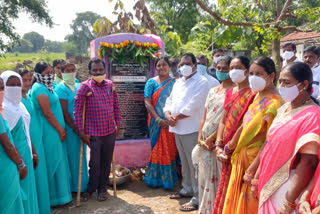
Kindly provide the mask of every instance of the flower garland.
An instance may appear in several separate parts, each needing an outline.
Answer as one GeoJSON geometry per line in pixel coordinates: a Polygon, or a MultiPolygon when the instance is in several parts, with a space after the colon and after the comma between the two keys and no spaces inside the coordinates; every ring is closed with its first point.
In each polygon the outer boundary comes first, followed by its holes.
{"type": "Polygon", "coordinates": [[[120,43],[110,43],[100,42],[100,46],[98,50],[98,58],[102,58],[107,56],[112,59],[116,62],[120,64],[126,63],[129,59],[133,59],[142,66],[148,63],[148,59],[149,57],[153,59],[154,59],[161,56],[161,53],[158,51],[162,48],[160,48],[157,43],[141,43],[137,41],[130,40],[126,40],[120,43]]]}

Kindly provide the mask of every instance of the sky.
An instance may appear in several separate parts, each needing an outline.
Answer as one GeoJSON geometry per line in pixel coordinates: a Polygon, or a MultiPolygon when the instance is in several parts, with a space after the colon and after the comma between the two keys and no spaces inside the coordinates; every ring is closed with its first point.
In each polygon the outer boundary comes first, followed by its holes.
{"type": "MultiPolygon", "coordinates": [[[[116,16],[112,14],[113,10],[114,3],[110,3],[109,0],[47,0],[47,4],[49,11],[49,15],[52,17],[55,24],[52,28],[33,22],[31,18],[27,14],[23,13],[19,13],[19,18],[13,21],[13,24],[15,28],[15,32],[19,34],[21,37],[26,33],[33,31],[40,33],[46,39],[54,41],[64,41],[65,35],[72,33],[70,26],[72,22],[76,17],[76,13],[91,11],[108,18],[114,20],[116,16]]],[[[126,11],[132,8],[134,4],[134,0],[124,0],[126,11]]]]}

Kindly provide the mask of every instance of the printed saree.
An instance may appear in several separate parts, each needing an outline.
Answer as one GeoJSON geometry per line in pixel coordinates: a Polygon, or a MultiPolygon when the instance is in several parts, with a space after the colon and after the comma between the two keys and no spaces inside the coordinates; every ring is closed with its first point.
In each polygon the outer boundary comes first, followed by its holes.
{"type": "Polygon", "coordinates": [[[273,200],[279,198],[279,193],[283,197],[286,191],[285,189],[283,194],[282,188],[289,184],[291,179],[293,170],[291,168],[296,156],[302,147],[311,142],[315,142],[320,143],[320,108],[309,102],[307,104],[290,112],[285,112],[289,105],[289,103],[287,103],[281,107],[278,111],[277,117],[274,120],[267,137],[267,143],[260,157],[260,168],[259,185],[258,187],[260,196],[259,199],[259,213],[277,213],[281,202],[281,200],[273,200]]]}
{"type": "MultiPolygon", "coordinates": [[[[178,153],[175,142],[174,134],[169,132],[169,128],[161,128],[149,114],[148,122],[149,128],[151,145],[152,149],[150,156],[149,161],[146,172],[145,183],[150,186],[158,187],[162,187],[166,189],[170,189],[174,188],[174,185],[178,178],[177,175],[177,168],[176,161],[178,153]]],[[[173,85],[175,81],[171,78],[159,85],[151,78],[147,83],[145,89],[145,97],[151,97],[153,106],[155,110],[159,117],[164,118],[163,108],[165,104],[167,98],[170,94],[172,90],[173,85]]]]}
{"type": "MultiPolygon", "coordinates": [[[[252,93],[250,87],[246,87],[248,88],[244,88],[238,92],[233,94],[233,88],[231,88],[227,91],[224,106],[225,117],[226,119],[225,124],[225,128],[223,132],[223,144],[226,145],[232,138],[240,124],[245,113],[255,97],[255,93],[252,93]]],[[[220,180],[215,202],[213,208],[213,214],[221,214],[223,210],[223,206],[231,172],[231,161],[226,163],[222,163],[220,180]]]]}
{"type": "Polygon", "coordinates": [[[243,183],[243,177],[245,172],[255,159],[261,147],[265,142],[268,130],[273,120],[277,113],[277,109],[283,104],[282,99],[279,94],[270,94],[260,98],[257,95],[254,101],[249,107],[248,111],[244,117],[242,125],[243,127],[237,146],[231,158],[232,169],[223,211],[224,214],[256,214],[258,211],[258,202],[251,193],[250,185],[243,183]]]}

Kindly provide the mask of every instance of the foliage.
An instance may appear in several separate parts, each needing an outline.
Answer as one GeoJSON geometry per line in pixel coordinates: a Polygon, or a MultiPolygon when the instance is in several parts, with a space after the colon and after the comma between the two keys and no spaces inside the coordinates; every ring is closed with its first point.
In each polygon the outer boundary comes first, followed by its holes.
{"type": "Polygon", "coordinates": [[[71,42],[65,42],[64,44],[63,42],[62,48],[63,52],[70,54],[74,56],[77,56],[79,52],[78,53],[78,49],[77,45],[71,42]]]}
{"type": "Polygon", "coordinates": [[[76,19],[74,19],[71,25],[72,33],[73,34],[67,35],[65,39],[69,42],[71,42],[76,45],[78,53],[78,55],[81,54],[88,54],[88,49],[90,45],[90,41],[94,39],[95,39],[95,34],[93,30],[93,25],[101,16],[93,12],[87,11],[88,12],[77,13],[76,15],[76,19]]]}
{"type": "Polygon", "coordinates": [[[100,47],[98,51],[98,56],[101,58],[107,56],[112,59],[116,62],[120,64],[122,64],[126,62],[130,59],[134,59],[136,62],[142,66],[148,62],[148,58],[152,58],[154,59],[157,57],[161,56],[161,54],[157,52],[160,50],[159,46],[155,43],[141,43],[137,41],[135,41],[131,40],[130,43],[128,39],[118,44],[115,44],[100,42],[100,47]]]}
{"type": "Polygon", "coordinates": [[[48,52],[60,53],[64,51],[62,49],[64,42],[54,41],[49,40],[45,40],[44,44],[42,48],[43,49],[47,51],[48,52]]]}
{"type": "Polygon", "coordinates": [[[33,52],[33,44],[28,40],[24,39],[20,39],[17,44],[13,47],[12,52],[29,53],[33,52]]]}
{"type": "Polygon", "coordinates": [[[51,27],[53,24],[53,22],[47,11],[46,1],[40,0],[25,0],[21,1],[13,0],[5,0],[0,2],[0,15],[1,13],[0,20],[0,52],[5,52],[9,51],[12,47],[13,43],[18,41],[19,37],[14,31],[14,27],[12,23],[13,20],[18,18],[19,13],[23,11],[30,15],[32,19],[36,22],[40,23],[44,23],[51,27]]]}
{"type": "Polygon", "coordinates": [[[199,20],[198,17],[202,17],[199,11],[194,0],[146,0],[150,5],[151,10],[151,14],[158,27],[158,33],[159,31],[159,27],[164,25],[168,26],[166,31],[176,32],[180,36],[183,43],[187,43],[191,29],[196,25],[199,20]]]}
{"type": "Polygon", "coordinates": [[[33,65],[38,62],[41,61],[47,60],[51,64],[53,60],[59,58],[65,58],[65,57],[64,53],[46,53],[48,54],[44,57],[43,58],[43,53],[8,53],[3,55],[5,56],[3,57],[1,57],[0,60],[0,71],[11,70],[15,69],[17,63],[22,63],[27,60],[32,60],[33,64],[33,65]]]}
{"type": "Polygon", "coordinates": [[[43,36],[36,32],[30,32],[28,33],[27,33],[23,35],[23,39],[27,40],[31,42],[33,46],[33,52],[37,52],[40,51],[40,50],[43,46],[44,45],[44,41],[45,41],[43,36]]]}

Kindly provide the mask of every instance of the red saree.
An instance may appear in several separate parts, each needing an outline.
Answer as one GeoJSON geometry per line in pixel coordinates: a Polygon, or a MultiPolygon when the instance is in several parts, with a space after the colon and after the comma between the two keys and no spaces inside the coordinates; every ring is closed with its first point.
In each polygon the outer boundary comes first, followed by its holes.
{"type": "MultiPolygon", "coordinates": [[[[231,88],[227,91],[224,106],[225,117],[226,119],[225,124],[225,128],[223,134],[223,144],[225,145],[231,140],[237,129],[242,121],[244,115],[247,111],[249,106],[253,101],[256,93],[251,92],[250,86],[243,89],[236,93],[232,94],[234,88],[231,88]]],[[[213,208],[213,214],[221,214],[223,210],[223,206],[231,172],[231,165],[230,161],[227,163],[222,163],[221,176],[215,202],[213,208]]]]}

